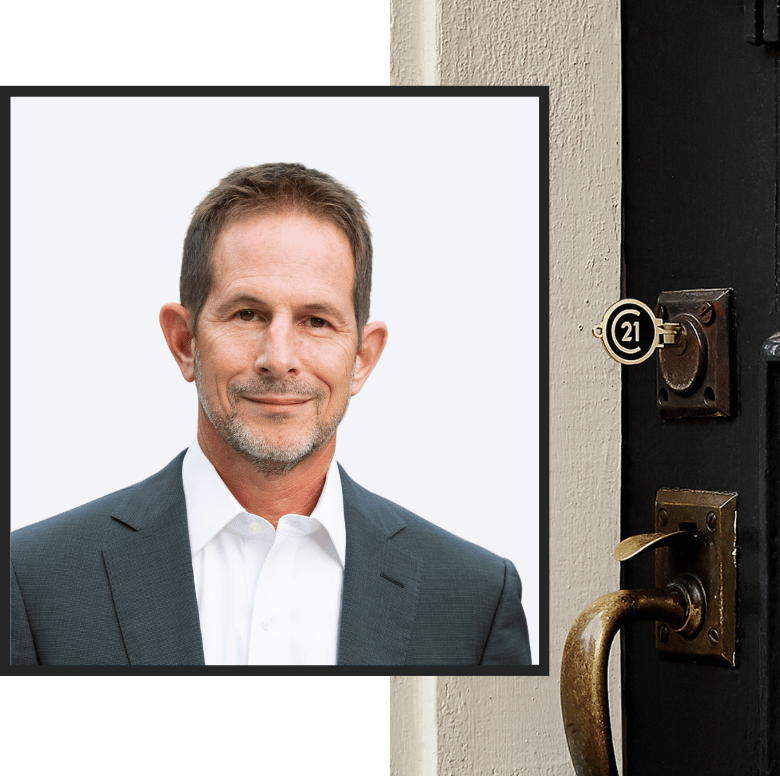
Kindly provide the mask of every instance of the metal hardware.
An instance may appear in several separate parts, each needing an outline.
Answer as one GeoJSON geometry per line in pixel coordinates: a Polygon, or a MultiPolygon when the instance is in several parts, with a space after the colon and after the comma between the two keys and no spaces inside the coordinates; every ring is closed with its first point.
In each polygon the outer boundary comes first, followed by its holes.
{"type": "Polygon", "coordinates": [[[732,398],[730,364],[730,337],[731,289],[664,292],[657,299],[656,312],[664,322],[679,324],[681,330],[673,345],[659,352],[657,371],[657,405],[662,419],[701,417],[724,418],[732,415],[732,398]]]}
{"type": "Polygon", "coordinates": [[[613,557],[621,562],[658,547],[672,545],[683,546],[695,540],[695,536],[691,531],[685,530],[644,534],[629,537],[621,542],[613,553],[613,557]]]}
{"type": "Polygon", "coordinates": [[[612,740],[608,705],[607,668],[611,643],[621,627],[629,622],[639,620],[656,620],[666,624],[666,634],[670,628],[683,629],[689,620],[689,601],[679,587],[671,587],[664,590],[623,590],[603,596],[592,603],[580,614],[569,633],[564,648],[561,671],[561,706],[565,733],[570,754],[577,776],[618,776],[612,740]]]}
{"type": "Polygon", "coordinates": [[[699,417],[718,418],[730,417],[732,413],[732,378],[730,370],[731,330],[731,289],[713,289],[664,292],[658,297],[655,313],[641,301],[634,299],[622,299],[608,308],[601,321],[592,328],[592,334],[601,341],[606,352],[616,361],[629,365],[643,363],[658,349],[657,384],[657,404],[661,417],[666,419],[699,417]]]}
{"type": "Polygon", "coordinates": [[[641,363],[647,359],[658,349],[675,344],[683,326],[676,322],[666,323],[652,312],[649,307],[639,300],[631,299],[622,299],[611,306],[605,313],[601,322],[592,327],[592,335],[600,339],[607,353],[616,361],[629,365],[641,363]]]}
{"type": "Polygon", "coordinates": [[[603,596],[586,607],[570,629],[564,649],[561,670],[561,707],[568,747],[577,776],[618,776],[611,734],[606,673],[611,643],[621,627],[634,620],[654,620],[659,623],[656,629],[656,648],[661,653],[699,662],[733,666],[736,629],[735,603],[736,595],[736,493],[662,489],[657,492],[655,507],[657,532],[624,539],[613,555],[622,562],[644,552],[656,550],[656,590],[623,590],[603,596]]]}
{"type": "Polygon", "coordinates": [[[686,532],[693,539],[685,542],[670,541],[656,553],[655,583],[660,588],[686,575],[697,579],[705,592],[706,610],[700,631],[692,636],[672,631],[666,641],[656,638],[656,649],[663,654],[690,661],[729,666],[735,666],[736,634],[736,494],[704,491],[661,489],[656,495],[656,527],[661,535],[676,536],[686,532]],[[666,512],[666,523],[662,524],[661,511],[666,512]]]}

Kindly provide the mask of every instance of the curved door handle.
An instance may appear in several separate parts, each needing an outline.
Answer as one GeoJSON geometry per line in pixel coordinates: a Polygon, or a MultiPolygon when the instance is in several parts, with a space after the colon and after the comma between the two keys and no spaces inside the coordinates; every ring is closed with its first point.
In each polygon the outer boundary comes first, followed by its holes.
{"type": "Polygon", "coordinates": [[[685,594],[677,587],[664,590],[623,590],[603,596],[590,604],[580,615],[570,631],[564,649],[561,673],[561,704],[567,744],[577,776],[618,776],[610,725],[606,672],[611,644],[615,635],[622,626],[633,620],[660,620],[679,630],[689,618],[685,594]]]}
{"type": "Polygon", "coordinates": [[[656,589],[620,591],[603,596],[589,605],[576,620],[566,640],[561,669],[561,703],[566,739],[577,776],[618,776],[611,736],[606,675],[610,646],[618,630],[630,621],[655,620],[665,624],[656,633],[656,650],[684,659],[731,667],[735,666],[736,516],[737,493],[675,489],[660,489],[656,497],[657,527],[666,530],[629,537],[622,541],[613,556],[621,561],[664,547],[663,553],[656,557],[656,589]]]}
{"type": "MultiPolygon", "coordinates": [[[[626,623],[638,620],[654,620],[666,623],[673,629],[688,637],[694,636],[701,629],[705,613],[705,594],[698,577],[683,573],[664,589],[636,590],[623,590],[603,596],[591,603],[576,620],[567,637],[562,660],[560,689],[562,712],[567,743],[577,776],[618,776],[610,725],[606,674],[610,648],[615,635],[626,623]]],[[[615,556],[632,557],[640,552],[654,548],[660,544],[661,534],[647,534],[624,540],[615,552],[615,556]]],[[[664,542],[687,542],[691,536],[682,531],[670,534],[670,539],[664,542]]]]}

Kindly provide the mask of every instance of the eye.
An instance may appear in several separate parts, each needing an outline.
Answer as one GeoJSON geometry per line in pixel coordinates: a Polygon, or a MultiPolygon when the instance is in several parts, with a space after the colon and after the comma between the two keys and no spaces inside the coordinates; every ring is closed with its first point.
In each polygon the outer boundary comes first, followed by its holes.
{"type": "Polygon", "coordinates": [[[317,317],[312,317],[308,319],[310,324],[313,328],[323,328],[329,325],[328,322],[321,318],[317,317]]]}
{"type": "Polygon", "coordinates": [[[243,321],[251,321],[255,313],[251,310],[242,310],[235,314],[243,321]]]}

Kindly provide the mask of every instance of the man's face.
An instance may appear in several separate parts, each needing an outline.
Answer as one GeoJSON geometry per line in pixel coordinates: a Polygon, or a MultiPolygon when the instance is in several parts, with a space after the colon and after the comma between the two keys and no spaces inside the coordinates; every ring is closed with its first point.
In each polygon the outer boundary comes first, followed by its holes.
{"type": "Polygon", "coordinates": [[[342,230],[333,224],[293,212],[249,217],[223,229],[213,250],[213,284],[198,320],[195,357],[195,379],[202,410],[199,424],[212,440],[220,439],[266,474],[283,474],[329,442],[346,410],[350,398],[357,345],[357,330],[352,297],[354,263],[350,243],[342,230]]]}

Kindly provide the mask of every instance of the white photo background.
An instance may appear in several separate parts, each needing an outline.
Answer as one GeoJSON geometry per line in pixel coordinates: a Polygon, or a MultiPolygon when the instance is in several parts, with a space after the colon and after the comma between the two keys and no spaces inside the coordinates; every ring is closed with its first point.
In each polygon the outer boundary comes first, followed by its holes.
{"type": "Polygon", "coordinates": [[[296,161],[331,174],[358,194],[367,208],[375,245],[371,319],[387,322],[390,339],[379,364],[351,406],[338,432],[337,458],[356,481],[454,533],[514,561],[522,579],[534,661],[538,663],[539,605],[538,552],[539,502],[539,305],[538,99],[534,97],[388,96],[380,97],[124,98],[14,98],[12,109],[12,529],[41,520],[146,478],[164,466],[194,438],[197,400],[194,385],[184,381],[166,345],[157,319],[162,304],[177,300],[182,241],[194,206],[230,169],[273,161],[296,161]]]}

